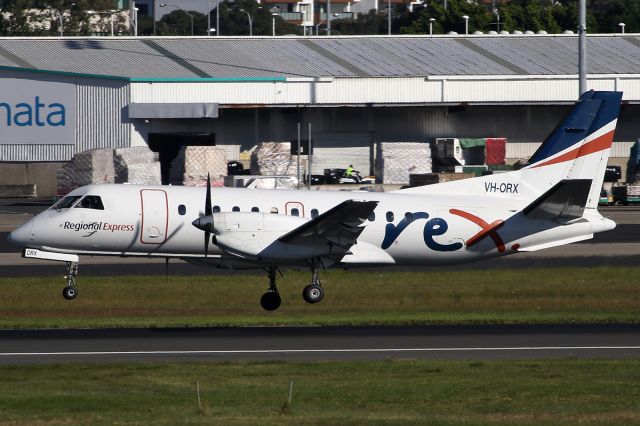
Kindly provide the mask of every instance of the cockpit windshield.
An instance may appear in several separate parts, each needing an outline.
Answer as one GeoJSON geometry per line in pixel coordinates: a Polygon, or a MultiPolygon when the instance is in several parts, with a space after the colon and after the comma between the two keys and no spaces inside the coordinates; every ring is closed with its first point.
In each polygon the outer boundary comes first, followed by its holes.
{"type": "Polygon", "coordinates": [[[102,202],[101,197],[93,195],[86,195],[80,202],[75,205],[75,208],[82,208],[100,210],[105,210],[102,202]]]}
{"type": "Polygon", "coordinates": [[[50,208],[54,209],[58,209],[57,210],[71,207],[83,196],[79,195],[81,196],[72,195],[74,196],[67,196],[61,199],[57,202],[50,208]]]}

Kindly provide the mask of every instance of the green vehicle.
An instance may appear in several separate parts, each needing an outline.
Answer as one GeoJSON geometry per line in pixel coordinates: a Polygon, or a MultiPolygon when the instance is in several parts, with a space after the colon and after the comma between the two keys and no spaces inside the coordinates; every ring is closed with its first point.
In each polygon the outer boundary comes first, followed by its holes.
{"type": "Polygon", "coordinates": [[[612,189],[613,203],[617,205],[621,204],[623,205],[636,204],[640,204],[640,186],[636,185],[624,185],[622,186],[614,186],[612,189]]]}
{"type": "Polygon", "coordinates": [[[608,192],[604,189],[602,189],[600,195],[598,204],[602,206],[609,206],[614,204],[613,200],[613,196],[608,194],[608,192]]]}

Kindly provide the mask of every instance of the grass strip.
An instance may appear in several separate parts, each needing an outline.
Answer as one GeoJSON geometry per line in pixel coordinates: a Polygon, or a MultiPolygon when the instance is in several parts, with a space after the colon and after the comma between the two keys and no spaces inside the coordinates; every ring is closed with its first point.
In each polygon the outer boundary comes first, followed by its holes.
{"type": "Polygon", "coordinates": [[[0,425],[108,425],[115,424],[138,425],[213,424],[236,425],[392,425],[397,424],[472,425],[623,425],[640,424],[640,360],[588,360],[560,359],[540,361],[381,361],[377,362],[253,363],[111,364],[104,365],[68,364],[0,367],[0,425]],[[196,380],[200,389],[200,405],[197,397],[196,380]],[[289,405],[290,380],[294,385],[289,405]]]}
{"type": "Polygon", "coordinates": [[[267,278],[253,275],[243,276],[82,276],[78,277],[80,296],[72,302],[63,300],[60,292],[65,282],[48,278],[0,278],[0,328],[220,326],[281,325],[445,324],[536,323],[635,323],[640,321],[640,268],[599,268],[546,268],[518,270],[394,272],[363,272],[332,270],[321,273],[321,279],[326,291],[326,298],[317,305],[306,304],[301,297],[302,288],[308,283],[309,273],[289,272],[278,283],[283,302],[282,307],[276,312],[266,312],[259,306],[259,298],[267,287],[267,278]]]}

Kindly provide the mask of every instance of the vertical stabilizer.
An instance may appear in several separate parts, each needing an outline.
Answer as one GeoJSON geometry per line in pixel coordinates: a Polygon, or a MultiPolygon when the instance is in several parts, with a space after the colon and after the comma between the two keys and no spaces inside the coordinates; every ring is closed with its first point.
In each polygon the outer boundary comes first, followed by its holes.
{"type": "Polygon", "coordinates": [[[591,184],[585,208],[596,208],[613,139],[622,97],[622,92],[598,92],[590,91],[583,94],[572,110],[553,131],[531,158],[523,171],[528,175],[534,175],[548,186],[553,186],[563,180],[591,180],[591,184]]]}

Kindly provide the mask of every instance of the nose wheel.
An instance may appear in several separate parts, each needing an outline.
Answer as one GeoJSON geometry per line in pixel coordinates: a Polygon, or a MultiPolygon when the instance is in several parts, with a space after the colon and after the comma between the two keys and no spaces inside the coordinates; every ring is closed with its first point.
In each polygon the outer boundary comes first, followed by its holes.
{"type": "Polygon", "coordinates": [[[260,300],[261,305],[265,310],[270,311],[276,310],[280,307],[281,303],[281,298],[278,291],[276,284],[276,277],[277,267],[268,267],[267,270],[269,278],[269,290],[263,294],[260,300]]]}
{"type": "Polygon", "coordinates": [[[78,293],[77,288],[74,286],[69,286],[64,288],[62,293],[64,298],[67,300],[72,300],[76,298],[78,293]]]}
{"type": "Polygon", "coordinates": [[[72,300],[76,298],[78,294],[78,291],[76,286],[74,277],[78,275],[78,264],[73,262],[67,262],[67,273],[65,277],[67,281],[67,286],[63,289],[62,293],[63,297],[67,300],[72,300]]]}

